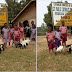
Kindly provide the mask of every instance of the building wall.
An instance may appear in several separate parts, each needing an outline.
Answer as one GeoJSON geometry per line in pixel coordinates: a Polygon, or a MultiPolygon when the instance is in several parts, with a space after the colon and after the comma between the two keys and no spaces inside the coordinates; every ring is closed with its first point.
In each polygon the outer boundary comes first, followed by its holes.
{"type": "Polygon", "coordinates": [[[34,21],[36,25],[36,4],[37,3],[33,2],[24,10],[14,22],[25,22],[23,21],[28,20],[30,25],[31,25],[31,21],[34,21]]]}
{"type": "Polygon", "coordinates": [[[0,3],[0,4],[0,8],[4,8],[2,7],[6,4],[0,3]]]}

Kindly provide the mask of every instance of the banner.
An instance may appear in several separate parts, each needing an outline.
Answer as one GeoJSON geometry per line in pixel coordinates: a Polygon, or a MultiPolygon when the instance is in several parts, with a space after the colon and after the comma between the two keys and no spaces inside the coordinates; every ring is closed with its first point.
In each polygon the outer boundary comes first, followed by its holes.
{"type": "Polygon", "coordinates": [[[59,2],[61,3],[56,2],[52,2],[51,13],[52,11],[52,20],[54,24],[54,26],[61,26],[61,24],[62,26],[61,21],[65,21],[65,25],[68,26],[72,26],[72,4],[70,3],[63,3],[59,2]]]}
{"type": "Polygon", "coordinates": [[[7,22],[7,9],[6,4],[2,5],[1,3],[0,6],[1,4],[0,9],[0,26],[3,26],[5,22],[6,24],[7,22]]]}
{"type": "Polygon", "coordinates": [[[59,22],[56,22],[58,23],[54,26],[61,26],[61,24],[62,26],[61,21],[63,21],[65,22],[65,26],[72,26],[72,8],[66,15],[61,18],[59,22]]]}

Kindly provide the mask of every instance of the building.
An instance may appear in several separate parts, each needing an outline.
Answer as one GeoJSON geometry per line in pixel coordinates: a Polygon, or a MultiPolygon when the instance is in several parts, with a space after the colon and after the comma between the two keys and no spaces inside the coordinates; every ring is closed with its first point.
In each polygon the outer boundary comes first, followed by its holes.
{"type": "Polygon", "coordinates": [[[31,26],[31,21],[34,21],[36,25],[36,0],[30,0],[30,2],[21,10],[11,22],[16,23],[22,22],[24,24],[28,21],[31,26]]]}
{"type": "Polygon", "coordinates": [[[61,26],[62,25],[61,22],[63,19],[65,21],[65,25],[68,26],[72,26],[72,3],[68,3],[67,1],[63,2],[52,2],[51,5],[51,9],[52,19],[54,26],[61,26]]]}
{"type": "Polygon", "coordinates": [[[3,8],[4,4],[2,3],[0,3],[0,9],[3,8]]]}

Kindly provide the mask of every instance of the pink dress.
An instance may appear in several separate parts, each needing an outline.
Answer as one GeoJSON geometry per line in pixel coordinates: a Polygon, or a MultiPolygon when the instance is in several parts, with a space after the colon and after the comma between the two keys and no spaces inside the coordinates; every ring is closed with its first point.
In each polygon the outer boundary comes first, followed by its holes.
{"type": "Polygon", "coordinates": [[[53,32],[48,32],[47,31],[46,36],[48,43],[49,50],[53,49],[55,47],[54,40],[54,36],[55,36],[53,32]]]}
{"type": "Polygon", "coordinates": [[[11,30],[9,28],[8,37],[8,41],[11,42],[11,30]]]}
{"type": "Polygon", "coordinates": [[[13,37],[14,29],[15,28],[10,28],[11,34],[11,39],[14,40],[14,35],[13,37]]]}
{"type": "Polygon", "coordinates": [[[61,35],[62,42],[63,41],[67,41],[67,27],[65,26],[60,26],[59,29],[61,32],[62,37],[61,35]]]}
{"type": "Polygon", "coordinates": [[[20,39],[24,39],[24,27],[19,27],[20,33],[20,39]]]}
{"type": "Polygon", "coordinates": [[[2,30],[4,34],[4,39],[3,37],[2,42],[7,43],[8,41],[8,30],[9,32],[8,28],[5,28],[5,26],[2,30]]]}

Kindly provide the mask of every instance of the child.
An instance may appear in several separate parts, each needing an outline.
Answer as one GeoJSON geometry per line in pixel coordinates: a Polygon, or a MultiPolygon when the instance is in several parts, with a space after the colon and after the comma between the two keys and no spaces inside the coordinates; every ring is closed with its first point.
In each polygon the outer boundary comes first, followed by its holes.
{"type": "Polygon", "coordinates": [[[26,28],[25,26],[26,32],[26,37],[29,37],[30,40],[30,27],[28,22],[26,28]]]}
{"type": "Polygon", "coordinates": [[[8,34],[8,38],[9,46],[10,48],[11,36],[11,31],[9,26],[8,27],[9,31],[8,34]]]}
{"type": "Polygon", "coordinates": [[[10,29],[11,37],[12,45],[13,47],[14,39],[14,35],[13,37],[14,29],[12,25],[13,24],[10,24],[10,29]]]}
{"type": "Polygon", "coordinates": [[[31,21],[31,27],[30,25],[31,29],[34,24],[34,21],[31,21]]]}
{"type": "Polygon", "coordinates": [[[18,27],[16,27],[16,29],[14,31],[14,42],[17,49],[17,45],[19,44],[20,40],[20,33],[18,29],[18,27]]]}
{"type": "Polygon", "coordinates": [[[19,28],[20,32],[20,39],[24,40],[24,28],[22,22],[19,28]]]}
{"type": "Polygon", "coordinates": [[[59,31],[60,30],[62,37],[61,35],[62,42],[62,46],[64,42],[65,46],[66,46],[67,36],[67,26],[66,28],[65,23],[66,22],[62,21],[62,26],[59,27],[59,31]]]}
{"type": "Polygon", "coordinates": [[[6,22],[4,25],[4,28],[2,30],[3,34],[2,35],[2,42],[4,42],[4,49],[7,48],[8,36],[8,31],[9,33],[8,27],[6,22]]]}
{"type": "Polygon", "coordinates": [[[61,41],[61,34],[59,30],[59,28],[55,29],[58,31],[55,31],[55,41],[56,47],[59,47],[61,44],[60,39],[61,41]]]}
{"type": "Polygon", "coordinates": [[[17,26],[19,31],[19,28],[18,23],[16,23],[14,27],[14,30],[16,30],[17,26]]]}
{"type": "Polygon", "coordinates": [[[51,54],[51,49],[54,53],[54,49],[53,48],[55,47],[54,40],[55,35],[54,34],[52,31],[52,26],[49,26],[48,29],[48,33],[47,31],[46,36],[48,44],[49,50],[49,54],[51,54]]]}
{"type": "Polygon", "coordinates": [[[34,40],[32,39],[36,40],[36,28],[34,24],[31,29],[31,40],[34,40]]]}

